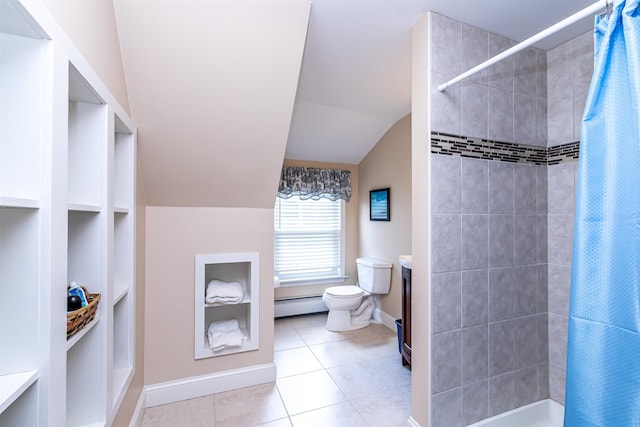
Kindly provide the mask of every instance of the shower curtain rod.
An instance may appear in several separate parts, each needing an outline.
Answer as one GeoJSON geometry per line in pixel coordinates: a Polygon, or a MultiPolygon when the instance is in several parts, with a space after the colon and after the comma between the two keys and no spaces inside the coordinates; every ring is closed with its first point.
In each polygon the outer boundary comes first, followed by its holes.
{"type": "Polygon", "coordinates": [[[463,73],[456,77],[438,86],[438,90],[441,92],[445,90],[449,87],[486,68],[524,49],[566,27],[590,15],[592,15],[603,9],[610,7],[611,3],[607,0],[600,0],[595,3],[555,24],[527,39],[463,73]]]}

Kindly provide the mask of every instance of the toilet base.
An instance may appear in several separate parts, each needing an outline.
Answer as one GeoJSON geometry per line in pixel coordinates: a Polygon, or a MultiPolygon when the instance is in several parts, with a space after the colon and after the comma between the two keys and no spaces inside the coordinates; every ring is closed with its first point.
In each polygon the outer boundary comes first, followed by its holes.
{"type": "Polygon", "coordinates": [[[366,327],[370,324],[370,321],[362,321],[352,322],[351,311],[349,310],[329,310],[327,320],[326,329],[330,331],[339,332],[355,330],[360,329],[366,327]]]}
{"type": "Polygon", "coordinates": [[[375,308],[375,302],[372,296],[368,295],[362,300],[357,308],[351,310],[343,309],[330,308],[327,320],[327,324],[326,328],[331,331],[349,331],[364,328],[370,324],[373,312],[375,308]]]}

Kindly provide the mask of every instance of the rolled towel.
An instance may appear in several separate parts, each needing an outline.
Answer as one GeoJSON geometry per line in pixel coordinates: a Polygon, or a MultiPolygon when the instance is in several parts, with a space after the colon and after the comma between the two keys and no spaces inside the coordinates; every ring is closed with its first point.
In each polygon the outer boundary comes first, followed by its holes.
{"type": "Polygon", "coordinates": [[[243,342],[247,339],[241,331],[237,319],[232,319],[230,320],[225,320],[213,322],[209,325],[207,336],[208,335],[209,346],[213,352],[218,351],[228,347],[234,347],[241,346],[243,342]]]}
{"type": "Polygon", "coordinates": [[[205,300],[206,303],[212,304],[216,303],[225,304],[230,304],[239,303],[243,298],[244,294],[244,290],[241,284],[237,282],[228,282],[217,280],[211,280],[207,285],[205,300]]]}

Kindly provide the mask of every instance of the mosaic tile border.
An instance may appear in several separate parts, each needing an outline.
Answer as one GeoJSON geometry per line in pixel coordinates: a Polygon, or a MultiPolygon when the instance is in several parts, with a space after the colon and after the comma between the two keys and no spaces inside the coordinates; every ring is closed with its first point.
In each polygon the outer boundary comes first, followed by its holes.
{"type": "Polygon", "coordinates": [[[568,161],[576,161],[579,157],[579,153],[580,141],[576,141],[576,142],[559,145],[547,148],[547,165],[553,165],[568,161]]]}
{"type": "Polygon", "coordinates": [[[516,163],[529,163],[539,165],[553,165],[564,162],[577,160],[579,152],[579,141],[547,148],[522,144],[495,141],[486,139],[455,135],[438,132],[431,132],[431,153],[448,155],[516,163]]]}

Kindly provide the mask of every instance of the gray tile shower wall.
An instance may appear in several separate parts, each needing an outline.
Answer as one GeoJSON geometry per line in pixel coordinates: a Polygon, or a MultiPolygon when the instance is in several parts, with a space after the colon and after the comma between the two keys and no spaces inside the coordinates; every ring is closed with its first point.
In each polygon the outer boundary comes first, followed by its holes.
{"type": "Polygon", "coordinates": [[[593,38],[591,31],[546,52],[531,47],[439,93],[436,86],[513,45],[513,41],[433,13],[431,22],[430,119],[431,139],[432,293],[432,370],[433,374],[432,421],[434,426],[461,427],[547,396],[564,404],[566,343],[575,189],[581,118],[593,68],[593,38]]]}
{"type": "Polygon", "coordinates": [[[546,58],[545,52],[530,48],[442,92],[436,86],[513,45],[513,41],[432,13],[431,106],[432,151],[431,157],[432,283],[432,422],[434,426],[461,427],[548,396],[547,266],[547,176],[547,115],[546,58]]]}
{"type": "Polygon", "coordinates": [[[538,212],[547,205],[547,187],[546,166],[529,163],[514,163],[431,153],[432,224],[432,404],[434,425],[463,426],[548,396],[547,293],[546,240],[546,211],[538,212]]]}
{"type": "Polygon", "coordinates": [[[589,31],[552,49],[547,52],[547,60],[548,142],[547,146],[554,146],[580,140],[580,127],[586,99],[593,71],[594,52],[593,47],[593,31],[589,31]]]}
{"type": "Polygon", "coordinates": [[[577,171],[577,162],[567,162],[548,167],[548,259],[548,304],[549,376],[550,398],[564,404],[565,384],[568,313],[571,276],[571,261],[573,234],[575,187],[575,178],[577,171]]]}
{"type": "Polygon", "coordinates": [[[550,398],[564,404],[565,394],[565,366],[569,299],[571,275],[571,260],[577,163],[565,160],[578,158],[579,141],[581,121],[593,69],[593,32],[589,31],[547,52],[548,110],[548,251],[548,313],[549,389],[550,398]]]}
{"type": "Polygon", "coordinates": [[[461,343],[450,359],[452,347],[439,348],[440,340],[433,341],[434,360],[433,373],[440,371],[437,386],[434,382],[434,406],[442,399],[435,399],[438,394],[457,389],[464,396],[459,400],[465,422],[475,422],[474,414],[496,415],[504,406],[512,409],[528,396],[535,396],[535,401],[550,396],[559,403],[564,403],[565,364],[577,163],[573,155],[563,158],[561,163],[549,165],[478,159],[434,150],[431,155],[432,209],[432,331],[435,337],[458,330],[461,343]],[[521,399],[506,400],[481,408],[467,406],[486,403],[484,399],[464,399],[465,387],[479,387],[482,380],[487,382],[492,399],[500,399],[499,389],[509,395],[512,385],[520,387],[521,399]],[[537,368],[535,383],[526,369],[537,368]],[[492,380],[510,374],[512,379],[492,380]],[[533,387],[526,391],[523,384],[533,387]]]}
{"type": "Polygon", "coordinates": [[[437,86],[493,56],[513,46],[515,42],[495,34],[466,25],[438,14],[432,14],[431,47],[431,130],[484,139],[512,142],[542,147],[547,147],[547,86],[546,79],[547,61],[545,51],[533,48],[528,48],[511,57],[504,60],[458,84],[439,92],[437,86]]]}

